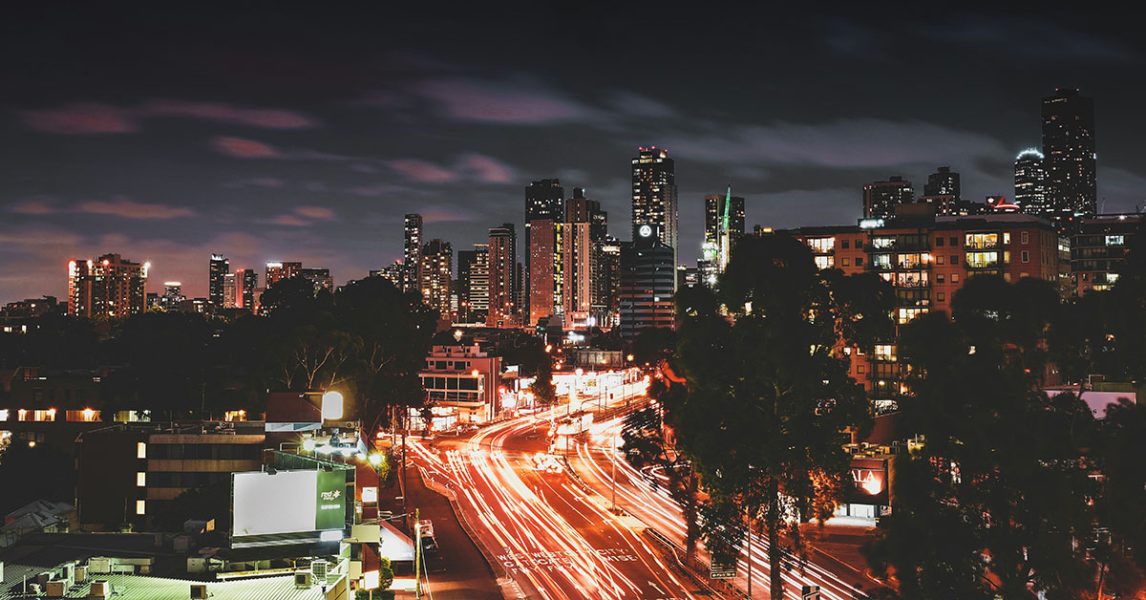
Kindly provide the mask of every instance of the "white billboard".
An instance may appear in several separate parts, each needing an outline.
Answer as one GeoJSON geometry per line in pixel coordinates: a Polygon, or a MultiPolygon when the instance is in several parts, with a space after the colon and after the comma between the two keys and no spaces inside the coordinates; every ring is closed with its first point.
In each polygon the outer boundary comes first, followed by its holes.
{"type": "Polygon", "coordinates": [[[246,536],[304,532],[316,530],[318,472],[314,471],[279,471],[274,474],[259,472],[233,473],[233,536],[246,536]]]}

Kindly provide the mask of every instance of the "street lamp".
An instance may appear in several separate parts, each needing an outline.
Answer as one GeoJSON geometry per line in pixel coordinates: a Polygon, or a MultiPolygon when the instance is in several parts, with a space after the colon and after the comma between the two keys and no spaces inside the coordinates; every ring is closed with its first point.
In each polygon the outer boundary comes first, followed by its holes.
{"type": "Polygon", "coordinates": [[[332,420],[337,420],[343,417],[344,410],[343,397],[341,393],[337,391],[327,391],[322,395],[321,406],[321,416],[323,421],[332,420]]]}

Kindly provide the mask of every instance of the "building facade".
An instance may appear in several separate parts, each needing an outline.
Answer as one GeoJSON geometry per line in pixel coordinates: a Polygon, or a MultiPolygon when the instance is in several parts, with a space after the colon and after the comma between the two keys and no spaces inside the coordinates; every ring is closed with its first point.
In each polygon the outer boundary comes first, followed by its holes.
{"type": "Polygon", "coordinates": [[[146,284],[150,263],[139,264],[125,259],[119,254],[106,254],[96,259],[80,259],[68,261],[68,314],[92,319],[125,317],[146,312],[146,284]]]}
{"type": "MultiPolygon", "coordinates": [[[[529,320],[528,325],[535,325],[534,314],[550,314],[552,309],[544,306],[538,310],[532,309],[533,292],[530,288],[535,280],[534,272],[534,260],[550,261],[545,252],[535,253],[534,230],[538,226],[542,228],[539,249],[552,245],[550,238],[552,234],[549,230],[553,228],[553,223],[561,222],[564,218],[564,189],[558,179],[543,179],[530,183],[525,189],[525,208],[524,275],[521,304],[523,313],[529,320]],[[547,223],[538,225],[542,220],[547,223]]],[[[539,269],[549,271],[548,265],[538,265],[539,269]]]]}
{"type": "Polygon", "coordinates": [[[1046,180],[1046,173],[1044,163],[1044,155],[1034,148],[1021,151],[1016,158],[1014,165],[1014,201],[1023,213],[1051,218],[1053,213],[1047,197],[1046,180]]]}
{"type": "Polygon", "coordinates": [[[1070,238],[1070,264],[1071,292],[1076,296],[1081,296],[1091,290],[1109,290],[1119,277],[1119,272],[1126,260],[1131,244],[1142,228],[1142,214],[1112,214],[1080,219],[1074,226],[1070,238]]]}
{"type": "Polygon", "coordinates": [[[421,277],[419,288],[424,302],[439,313],[440,317],[444,320],[449,320],[451,315],[452,248],[449,243],[438,239],[434,239],[424,245],[421,251],[419,272],[421,277]]]}
{"type": "Polygon", "coordinates": [[[933,173],[928,176],[928,180],[924,187],[924,196],[952,196],[957,202],[961,197],[961,185],[960,174],[957,172],[953,172],[949,166],[941,166],[933,173]]]}
{"type": "MultiPolygon", "coordinates": [[[[496,418],[501,408],[499,393],[502,359],[493,355],[490,347],[477,343],[454,345],[434,345],[426,358],[425,369],[419,372],[426,402],[433,416],[432,425],[434,430],[448,429],[461,424],[472,423],[483,423],[496,418]]],[[[413,418],[422,418],[415,408],[413,418]]]]}
{"type": "Polygon", "coordinates": [[[421,275],[419,271],[422,264],[421,257],[424,243],[423,220],[421,214],[411,213],[404,216],[404,240],[403,259],[404,271],[401,288],[405,291],[421,290],[421,275]]]}
{"type": "Polygon", "coordinates": [[[499,227],[490,228],[488,235],[488,296],[489,308],[486,321],[487,326],[501,328],[518,324],[516,291],[516,233],[513,223],[506,223],[499,227]]]}
{"type": "Polygon", "coordinates": [[[864,218],[887,218],[895,215],[897,207],[902,204],[911,204],[914,200],[914,194],[912,183],[901,176],[891,176],[887,181],[878,181],[865,185],[863,189],[864,218]]]}
{"type": "Polygon", "coordinates": [[[653,147],[638,147],[638,156],[631,159],[632,175],[632,210],[633,240],[637,241],[642,226],[649,226],[658,232],[659,240],[674,250],[674,262],[678,243],[678,212],[677,189],[675,178],[675,163],[668,155],[668,149],[653,147]]]}
{"type": "Polygon", "coordinates": [[[1047,215],[1060,227],[1075,216],[1091,217],[1097,213],[1096,161],[1093,100],[1080,94],[1076,89],[1059,89],[1052,95],[1042,99],[1042,139],[1049,211],[1047,215]]]}
{"type": "Polygon", "coordinates": [[[705,221],[704,240],[702,248],[702,257],[698,262],[697,269],[700,281],[707,285],[715,285],[717,276],[722,272],[730,260],[732,248],[745,233],[745,203],[743,197],[732,196],[730,189],[725,195],[711,194],[705,196],[705,221]]]}
{"type": "MultiPolygon", "coordinates": [[[[896,296],[895,320],[900,326],[929,311],[950,312],[953,296],[969,278],[981,275],[997,275],[1010,282],[1032,277],[1059,284],[1058,236],[1049,222],[1041,218],[1020,214],[998,214],[969,217],[906,217],[862,221],[858,226],[808,227],[778,233],[792,235],[804,242],[812,251],[815,263],[821,269],[838,269],[849,275],[867,272],[875,273],[893,286],[896,296]]],[[[864,383],[877,403],[891,401],[900,391],[900,365],[895,340],[876,346],[874,355],[866,356],[857,349],[848,349],[852,377],[864,383]]]]}
{"type": "MultiPolygon", "coordinates": [[[[213,303],[215,307],[220,308],[227,306],[226,298],[227,294],[226,286],[227,276],[230,272],[229,267],[229,260],[221,254],[212,254],[210,259],[209,268],[209,290],[208,297],[209,301],[213,303]]],[[[233,288],[232,290],[232,305],[233,303],[233,288]]]]}
{"type": "Polygon", "coordinates": [[[638,229],[636,238],[632,243],[622,244],[620,255],[619,325],[621,336],[632,339],[642,330],[648,328],[670,328],[674,325],[673,297],[676,285],[676,273],[675,256],[673,249],[663,242],[653,226],[645,225],[638,229]]]}
{"type": "Polygon", "coordinates": [[[301,262],[269,262],[266,264],[265,277],[265,287],[269,288],[278,282],[282,280],[291,278],[301,274],[302,268],[301,262]]]}

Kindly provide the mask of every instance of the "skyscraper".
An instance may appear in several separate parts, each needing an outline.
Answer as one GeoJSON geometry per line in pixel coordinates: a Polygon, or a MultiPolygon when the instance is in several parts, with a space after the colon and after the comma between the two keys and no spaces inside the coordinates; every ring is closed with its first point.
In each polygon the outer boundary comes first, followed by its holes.
{"type": "Polygon", "coordinates": [[[516,296],[516,238],[514,225],[510,222],[498,227],[490,228],[488,240],[489,261],[489,309],[486,322],[489,327],[503,327],[513,324],[517,301],[516,296]]]}
{"type": "Polygon", "coordinates": [[[1033,148],[1022,151],[1017,157],[1014,164],[1014,201],[1023,213],[1050,217],[1053,212],[1048,203],[1046,184],[1046,172],[1044,164],[1044,154],[1033,148]]]}
{"type": "Polygon", "coordinates": [[[265,287],[269,288],[278,282],[284,279],[288,279],[300,274],[302,270],[302,262],[266,262],[265,281],[265,287]]]}
{"type": "Polygon", "coordinates": [[[423,219],[420,214],[413,213],[404,215],[404,264],[406,273],[404,279],[403,290],[408,291],[420,288],[421,277],[419,270],[421,263],[421,255],[423,247],[423,219]]]}
{"type": "Polygon", "coordinates": [[[885,218],[894,216],[896,205],[912,203],[914,199],[914,194],[912,184],[901,176],[891,176],[887,181],[876,181],[863,187],[864,218],[885,218]]]}
{"type": "Polygon", "coordinates": [[[724,194],[710,194],[705,196],[705,231],[702,249],[702,260],[699,266],[701,281],[707,285],[714,285],[716,276],[722,272],[730,259],[731,251],[737,241],[744,235],[745,225],[745,202],[743,197],[732,196],[731,188],[724,194]],[[727,211],[727,225],[724,224],[727,211]]]}
{"type": "Polygon", "coordinates": [[[1053,220],[1060,224],[1074,215],[1095,216],[1097,209],[1096,164],[1093,99],[1081,95],[1076,89],[1057,89],[1055,94],[1042,99],[1042,138],[1044,162],[1047,178],[1047,197],[1053,220]]]}
{"type": "Polygon", "coordinates": [[[316,294],[321,288],[331,292],[334,291],[333,281],[329,268],[299,268],[298,275],[305,279],[309,280],[314,285],[316,294]]]}
{"type": "MultiPolygon", "coordinates": [[[[524,285],[532,284],[533,236],[534,221],[549,220],[551,224],[546,226],[551,228],[553,223],[561,221],[564,217],[564,191],[559,179],[543,179],[530,183],[525,189],[525,237],[524,285]]],[[[526,316],[532,317],[531,303],[532,293],[523,291],[523,309],[526,316]]],[[[547,240],[550,234],[543,233],[547,240]]]]}
{"type": "Polygon", "coordinates": [[[419,288],[425,303],[432,308],[438,311],[442,319],[450,319],[451,307],[450,302],[452,274],[452,248],[450,244],[439,239],[434,239],[424,245],[420,253],[420,265],[418,269],[420,276],[420,283],[419,288]]]}
{"type": "Polygon", "coordinates": [[[639,147],[637,157],[632,159],[632,210],[633,240],[637,239],[641,227],[645,225],[653,226],[654,230],[659,231],[660,240],[674,249],[674,262],[678,235],[678,211],[674,161],[668,157],[668,150],[653,147],[639,147]]]}
{"type": "Polygon", "coordinates": [[[566,217],[561,229],[560,257],[563,281],[561,287],[561,314],[565,327],[583,326],[588,323],[591,309],[594,268],[594,242],[591,236],[592,222],[591,214],[600,212],[599,203],[584,198],[583,191],[578,189],[575,193],[575,197],[567,202],[566,217]],[[577,191],[581,191],[578,198],[577,191]]]}
{"type": "Polygon", "coordinates": [[[605,240],[598,244],[598,253],[596,265],[598,269],[594,277],[593,303],[593,312],[599,327],[610,329],[617,326],[619,319],[619,297],[620,291],[622,243],[612,236],[607,236],[605,240]]]}
{"type": "MultiPolygon", "coordinates": [[[[464,284],[466,297],[469,305],[468,323],[485,323],[489,312],[490,289],[489,284],[490,280],[489,245],[484,243],[474,244],[473,257],[467,278],[464,284]]],[[[464,291],[459,288],[459,298],[464,291]]]]}
{"type": "Polygon", "coordinates": [[[249,312],[254,312],[256,302],[256,290],[258,286],[257,272],[253,269],[246,268],[235,271],[237,288],[235,296],[235,302],[236,308],[240,308],[249,312]]]}
{"type": "Polygon", "coordinates": [[[961,195],[960,174],[957,172],[952,172],[950,166],[942,166],[937,168],[936,172],[929,175],[927,182],[924,187],[924,195],[932,197],[937,196],[952,196],[956,201],[960,199],[961,195]]]}
{"type": "Polygon", "coordinates": [[[619,327],[622,337],[634,338],[640,330],[651,327],[668,328],[673,326],[673,297],[676,285],[676,269],[673,250],[661,241],[655,226],[645,225],[638,228],[634,241],[622,245],[620,259],[619,327]]]}
{"type": "Polygon", "coordinates": [[[181,282],[177,281],[168,281],[164,283],[164,295],[158,299],[158,304],[162,309],[170,311],[175,311],[186,298],[182,293],[181,282]]]}
{"type": "Polygon", "coordinates": [[[534,326],[542,319],[548,319],[557,316],[562,307],[561,287],[563,283],[561,247],[563,229],[561,221],[552,219],[537,219],[527,223],[527,233],[529,244],[527,257],[528,277],[523,293],[528,303],[528,325],[534,326]]]}
{"type": "Polygon", "coordinates": [[[226,273],[223,277],[223,284],[222,305],[216,305],[216,308],[225,308],[230,309],[235,308],[238,285],[236,279],[237,273],[226,273]]]}
{"type": "Polygon", "coordinates": [[[209,290],[208,299],[215,307],[220,308],[225,307],[225,277],[229,272],[229,261],[221,254],[212,254],[209,266],[209,290]]]}
{"type": "Polygon", "coordinates": [[[145,289],[150,263],[139,264],[124,259],[118,254],[106,254],[95,260],[71,260],[68,265],[68,314],[95,319],[100,318],[119,318],[141,313],[146,310],[146,294],[145,289]]]}

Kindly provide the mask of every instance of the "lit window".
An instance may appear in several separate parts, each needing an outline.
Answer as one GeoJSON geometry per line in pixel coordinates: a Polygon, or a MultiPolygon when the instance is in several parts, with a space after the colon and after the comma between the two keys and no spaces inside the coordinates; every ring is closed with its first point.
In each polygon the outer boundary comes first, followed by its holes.
{"type": "Polygon", "coordinates": [[[136,487],[146,487],[146,472],[136,472],[136,487]]]}
{"type": "Polygon", "coordinates": [[[142,442],[137,442],[137,450],[136,454],[138,459],[143,459],[147,458],[147,443],[140,441],[142,442]]]}
{"type": "Polygon", "coordinates": [[[1125,241],[1123,235],[1106,235],[1105,238],[1105,246],[1120,246],[1124,245],[1125,241]]]}
{"type": "Polygon", "coordinates": [[[895,347],[894,345],[876,345],[874,349],[875,359],[883,361],[892,361],[896,360],[895,347]]]}
{"type": "Polygon", "coordinates": [[[146,515],[146,501],[141,499],[136,501],[136,505],[135,514],[138,515],[146,515]]]}
{"type": "Polygon", "coordinates": [[[954,283],[959,283],[960,279],[960,277],[958,273],[952,273],[951,276],[951,282],[954,283]]]}

